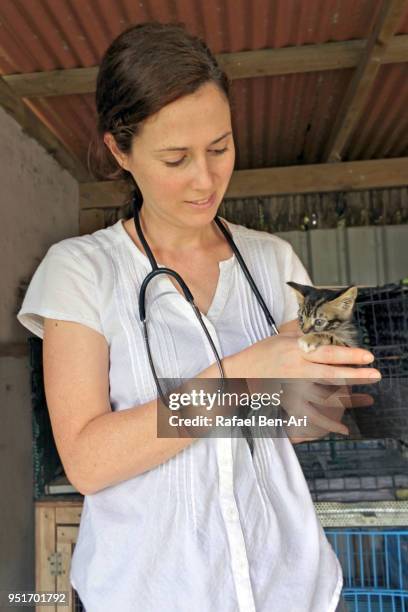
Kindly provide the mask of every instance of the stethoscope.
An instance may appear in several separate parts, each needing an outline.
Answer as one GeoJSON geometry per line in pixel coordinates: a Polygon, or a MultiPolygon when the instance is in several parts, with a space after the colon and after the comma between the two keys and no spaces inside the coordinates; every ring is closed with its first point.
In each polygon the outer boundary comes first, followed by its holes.
{"type": "MultiPolygon", "coordinates": [[[[192,308],[211,347],[216,361],[222,382],[226,378],[218,351],[204,322],[200,311],[194,302],[193,295],[181,276],[174,270],[164,267],[159,267],[142,231],[139,215],[139,205],[135,196],[132,203],[135,227],[137,234],[151,265],[152,269],[143,280],[140,290],[138,303],[140,320],[143,328],[143,334],[150,367],[160,397],[164,405],[167,406],[167,401],[158,378],[153,359],[148,334],[146,312],[146,291],[149,284],[153,279],[161,274],[170,276],[176,280],[185,298],[192,308]]],[[[244,260],[230,233],[223,224],[217,215],[214,221],[224,236],[235,256],[267,321],[271,335],[279,334],[274,320],[246,265],[244,260]]]]}

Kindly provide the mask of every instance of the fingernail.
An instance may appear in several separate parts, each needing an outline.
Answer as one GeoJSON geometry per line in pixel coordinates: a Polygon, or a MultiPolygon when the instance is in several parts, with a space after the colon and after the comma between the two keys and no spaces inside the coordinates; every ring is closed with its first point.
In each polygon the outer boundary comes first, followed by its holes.
{"type": "Polygon", "coordinates": [[[368,353],[365,353],[363,357],[363,361],[366,363],[370,363],[374,360],[374,356],[372,354],[368,353]]]}
{"type": "Polygon", "coordinates": [[[381,377],[381,373],[378,371],[373,371],[375,372],[371,372],[369,376],[371,378],[380,379],[381,377]]]}

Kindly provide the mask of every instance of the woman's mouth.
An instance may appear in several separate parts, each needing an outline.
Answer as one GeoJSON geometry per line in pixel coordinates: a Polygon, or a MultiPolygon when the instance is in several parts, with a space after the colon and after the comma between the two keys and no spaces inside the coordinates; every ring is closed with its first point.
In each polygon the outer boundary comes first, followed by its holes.
{"type": "Polygon", "coordinates": [[[214,205],[216,198],[216,193],[214,193],[206,199],[195,200],[191,201],[186,201],[187,203],[191,205],[195,208],[203,210],[209,208],[214,205]]]}

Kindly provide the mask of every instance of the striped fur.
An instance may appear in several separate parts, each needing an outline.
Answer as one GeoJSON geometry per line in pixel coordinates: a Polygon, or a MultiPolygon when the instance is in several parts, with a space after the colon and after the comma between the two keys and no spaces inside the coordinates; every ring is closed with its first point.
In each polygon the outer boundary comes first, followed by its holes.
{"type": "Polygon", "coordinates": [[[288,284],[295,292],[299,307],[298,314],[299,324],[304,334],[299,340],[299,344],[304,352],[309,352],[321,345],[327,345],[358,346],[358,332],[352,321],[354,304],[357,296],[357,288],[353,286],[339,290],[319,289],[289,281],[288,284]]]}

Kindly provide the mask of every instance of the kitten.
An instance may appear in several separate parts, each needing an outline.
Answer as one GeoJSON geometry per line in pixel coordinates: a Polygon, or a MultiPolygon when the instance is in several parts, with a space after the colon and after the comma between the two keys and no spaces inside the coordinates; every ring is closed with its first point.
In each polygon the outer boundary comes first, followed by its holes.
{"type": "Polygon", "coordinates": [[[311,286],[303,285],[293,282],[288,282],[288,284],[295,292],[299,306],[298,317],[301,329],[305,335],[299,338],[299,344],[303,351],[308,352],[315,350],[318,346],[331,344],[336,345],[353,347],[358,345],[358,332],[352,322],[353,309],[357,295],[357,288],[353,286],[340,290],[318,289],[311,286]]]}

